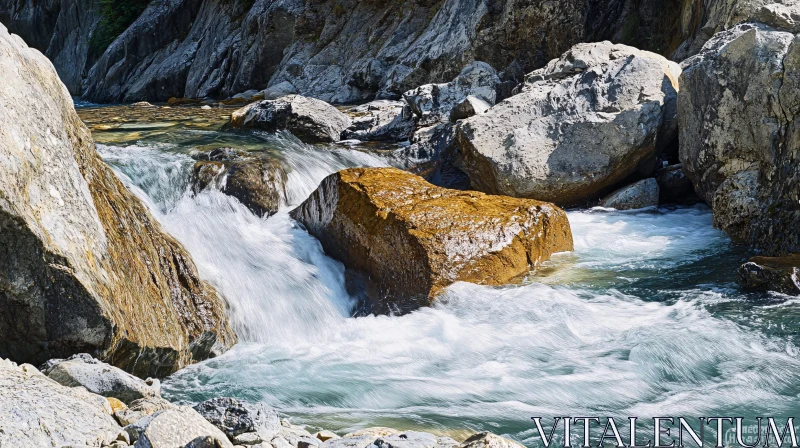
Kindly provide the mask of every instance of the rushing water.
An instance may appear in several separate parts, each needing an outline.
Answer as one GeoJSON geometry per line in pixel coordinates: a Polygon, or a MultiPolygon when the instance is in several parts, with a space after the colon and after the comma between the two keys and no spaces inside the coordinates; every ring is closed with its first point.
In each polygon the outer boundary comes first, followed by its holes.
{"type": "Polygon", "coordinates": [[[231,396],[272,405],[298,423],[339,432],[378,425],[462,435],[475,430],[491,430],[533,446],[539,443],[530,416],[629,416],[793,416],[800,410],[800,366],[795,341],[800,315],[798,302],[778,295],[740,293],[734,282],[735,269],[749,254],[711,226],[711,212],[705,207],[616,212],[596,209],[569,211],[575,242],[574,253],[560,254],[521,286],[487,287],[463,283],[452,285],[436,305],[401,317],[351,317],[353,302],[344,289],[343,265],[325,256],[319,244],[288,217],[288,208],[265,220],[256,217],[234,199],[213,190],[194,196],[187,189],[192,151],[223,145],[273,153],[289,171],[289,200],[294,206],[303,200],[325,175],[349,166],[377,166],[387,164],[382,156],[345,147],[304,145],[289,135],[236,134],[217,131],[219,111],[206,112],[208,120],[186,125],[197,117],[119,118],[117,111],[81,113],[92,126],[100,154],[150,207],[164,227],[186,245],[203,275],[227,297],[240,343],[222,357],[185,368],[165,381],[164,390],[170,399],[191,403],[217,396],[231,396]]]}

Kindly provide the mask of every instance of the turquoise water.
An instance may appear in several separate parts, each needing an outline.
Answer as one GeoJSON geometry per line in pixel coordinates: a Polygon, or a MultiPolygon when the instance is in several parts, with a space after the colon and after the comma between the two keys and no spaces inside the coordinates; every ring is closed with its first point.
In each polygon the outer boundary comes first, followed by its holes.
{"type": "Polygon", "coordinates": [[[217,396],[231,396],[272,405],[299,424],[342,432],[375,425],[427,430],[462,437],[471,431],[487,430],[506,435],[531,446],[540,446],[531,416],[579,416],[677,416],[692,417],[720,415],[789,417],[800,411],[800,362],[796,345],[800,308],[797,300],[774,294],[743,294],[735,284],[736,267],[751,254],[712,227],[710,210],[703,206],[628,212],[569,210],[576,251],[559,255],[520,286],[487,287],[463,283],[452,285],[436,305],[401,317],[351,317],[354,303],[344,289],[343,265],[325,256],[318,243],[288,217],[290,207],[267,219],[257,218],[235,200],[212,190],[193,197],[187,190],[192,150],[224,145],[273,154],[289,171],[289,191],[292,207],[302,201],[326,175],[344,167],[386,165],[383,155],[346,147],[304,145],[286,133],[278,136],[230,133],[175,125],[129,135],[127,130],[94,130],[100,154],[150,207],[161,223],[188,248],[203,275],[226,296],[241,343],[219,358],[191,366],[166,379],[163,387],[169,399],[190,403],[217,396]]]}

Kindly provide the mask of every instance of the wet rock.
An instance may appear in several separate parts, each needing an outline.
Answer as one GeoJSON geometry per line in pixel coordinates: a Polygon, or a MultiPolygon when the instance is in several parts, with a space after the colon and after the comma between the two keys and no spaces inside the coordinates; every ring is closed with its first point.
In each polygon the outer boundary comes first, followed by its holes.
{"type": "Polygon", "coordinates": [[[233,448],[233,445],[221,431],[203,418],[197,411],[187,406],[178,406],[173,408],[162,410],[144,418],[124,428],[137,448],[166,448],[181,447],[204,448],[233,448]]]}
{"type": "Polygon", "coordinates": [[[685,61],[678,103],[680,111],[680,160],[698,195],[712,206],[715,225],[735,239],[746,242],[768,255],[777,255],[800,252],[800,164],[796,163],[800,155],[800,125],[795,115],[800,105],[800,41],[797,34],[777,30],[762,24],[746,23],[720,33],[709,40],[698,55],[685,61]]]}
{"type": "Polygon", "coordinates": [[[600,201],[600,206],[620,210],[624,210],[639,209],[647,207],[656,207],[659,203],[659,186],[655,178],[649,178],[634,183],[615,191],[600,201]]]}
{"type": "Polygon", "coordinates": [[[683,171],[682,164],[678,164],[670,165],[658,170],[656,177],[660,193],[660,202],[682,202],[692,197],[696,198],[691,181],[688,178],[683,171]]]}
{"type": "Polygon", "coordinates": [[[0,122],[4,123],[0,138],[0,241],[0,310],[0,355],[40,365],[51,358],[66,358],[77,353],[88,353],[140,377],[161,377],[197,360],[209,358],[226,350],[236,339],[228,324],[224,303],[213,288],[201,280],[187,251],[173,238],[165,233],[149,211],[120,181],[96,153],[90,133],[75,112],[72,100],[49,61],[0,26],[0,109],[0,122]]]}
{"type": "Polygon", "coordinates": [[[65,360],[61,359],[50,360],[42,367],[42,372],[55,381],[65,386],[72,387],[82,386],[92,393],[107,397],[113,397],[125,402],[130,402],[139,398],[160,396],[160,385],[157,379],[152,385],[120,369],[97,360],[87,354],[83,353],[72,356],[65,360]]]}
{"type": "Polygon", "coordinates": [[[676,136],[675,105],[680,67],[661,56],[623,45],[601,42],[576,45],[560,58],[552,61],[544,68],[529,74],[520,92],[484,113],[462,121],[455,140],[461,157],[459,167],[470,176],[472,188],[489,193],[532,198],[568,205],[577,204],[594,198],[607,188],[622,181],[649,160],[655,160],[661,142],[671,142],[676,136]]]}
{"type": "Polygon", "coordinates": [[[114,440],[121,429],[110,414],[110,408],[106,399],[82,389],[63,386],[48,378],[31,366],[18,366],[12,362],[0,359],[0,434],[0,445],[6,447],[34,447],[80,445],[98,446],[102,443],[109,443],[114,440]]]}
{"type": "Polygon", "coordinates": [[[450,113],[450,121],[456,122],[455,121],[471,117],[482,113],[489,109],[492,105],[480,98],[472,95],[469,95],[464,99],[453,107],[450,113]]]}
{"type": "Polygon", "coordinates": [[[472,436],[463,442],[460,446],[460,448],[523,448],[523,445],[488,432],[479,433],[472,436]]]}
{"type": "Polygon", "coordinates": [[[208,188],[216,188],[226,194],[236,198],[255,214],[261,217],[270,216],[277,212],[281,205],[285,204],[287,196],[285,186],[288,178],[285,171],[278,162],[259,155],[254,155],[234,150],[230,148],[218,148],[207,154],[203,154],[193,168],[191,183],[193,191],[196,194],[208,188]]]}
{"type": "Polygon", "coordinates": [[[170,402],[159,397],[148,397],[135,400],[130,403],[127,409],[118,410],[114,412],[114,416],[122,426],[126,426],[132,424],[145,417],[162,410],[169,409],[175,407],[170,402]]]}
{"type": "Polygon", "coordinates": [[[494,285],[505,284],[527,273],[556,252],[572,250],[572,237],[566,214],[559,208],[543,202],[452,190],[437,187],[412,174],[393,168],[346,169],[327,177],[310,197],[290,214],[312,234],[317,237],[328,255],[344,263],[348,269],[365,274],[376,287],[370,305],[375,313],[404,313],[429,304],[449,284],[460,281],[494,285]]]}
{"type": "Polygon", "coordinates": [[[402,101],[378,100],[348,109],[346,113],[352,118],[352,124],[342,132],[342,139],[356,139],[364,141],[392,141],[396,142],[408,140],[415,127],[415,122],[407,104],[402,101]]]}
{"type": "MultiPolygon", "coordinates": [[[[202,402],[194,407],[206,420],[224,432],[227,437],[238,444],[255,444],[261,442],[244,443],[236,438],[246,433],[256,433],[261,440],[270,441],[281,429],[280,419],[274,409],[269,409],[262,405],[247,403],[231,398],[215,398],[202,402]]],[[[246,437],[250,441],[255,439],[246,437]]]]}
{"type": "Polygon", "coordinates": [[[289,130],[302,141],[314,143],[321,142],[335,142],[340,140],[341,133],[351,124],[350,118],[329,104],[319,100],[296,95],[290,95],[274,100],[265,100],[251,104],[234,112],[231,117],[231,127],[242,129],[258,129],[273,132],[281,130],[289,130]]]}
{"type": "Polygon", "coordinates": [[[472,96],[490,105],[495,104],[497,88],[500,83],[496,70],[486,63],[480,62],[474,62],[463,69],[459,75],[451,82],[444,84],[427,84],[406,92],[402,95],[417,118],[419,125],[425,126],[449,119],[451,110],[468,97],[472,96]]]}
{"type": "Polygon", "coordinates": [[[795,254],[782,257],[754,257],[740,267],[738,275],[738,281],[741,286],[746,289],[766,291],[774,291],[791,295],[800,295],[800,255],[795,254]]]}

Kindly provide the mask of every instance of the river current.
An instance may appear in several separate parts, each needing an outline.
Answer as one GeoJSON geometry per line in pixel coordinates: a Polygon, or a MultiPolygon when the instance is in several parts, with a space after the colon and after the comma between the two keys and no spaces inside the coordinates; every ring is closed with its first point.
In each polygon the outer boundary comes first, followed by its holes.
{"type": "Polygon", "coordinates": [[[188,248],[202,275],[225,295],[240,343],[219,358],[193,365],[164,380],[164,392],[169,399],[192,404],[215,396],[232,396],[273,406],[295,423],[342,433],[374,425],[431,431],[460,438],[474,431],[489,430],[532,446],[540,446],[531,416],[612,416],[618,417],[699,416],[793,416],[800,412],[800,361],[796,344],[800,311],[799,301],[776,294],[743,294],[735,284],[736,267],[751,254],[712,227],[711,211],[705,206],[664,208],[627,212],[596,209],[568,210],[576,251],[558,255],[521,285],[489,287],[460,283],[450,286],[435,306],[403,316],[352,317],[354,302],[344,288],[344,267],[324,254],[318,242],[288,217],[288,211],[308,196],[326,175],[350,166],[384,166],[391,162],[383,153],[358,147],[305,145],[289,134],[232,133],[219,130],[226,111],[190,108],[129,116],[130,108],[79,109],[93,131],[99,154],[147,205],[164,227],[188,248]],[[270,153],[288,170],[289,205],[272,217],[259,219],[237,201],[216,191],[190,194],[191,152],[222,146],[270,153]]]}

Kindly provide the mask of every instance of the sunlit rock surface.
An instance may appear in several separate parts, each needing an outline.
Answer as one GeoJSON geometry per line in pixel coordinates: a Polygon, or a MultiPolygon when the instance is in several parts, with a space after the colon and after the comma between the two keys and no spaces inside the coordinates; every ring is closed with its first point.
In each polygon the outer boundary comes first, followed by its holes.
{"type": "Polygon", "coordinates": [[[430,184],[419,177],[393,168],[359,168],[344,170],[327,177],[313,194],[292,213],[292,217],[304,224],[307,230],[319,239],[328,255],[341,261],[350,269],[370,277],[368,292],[374,313],[406,312],[429,304],[444,287],[456,281],[495,285],[506,284],[527,273],[556,252],[573,250],[572,236],[566,214],[559,208],[544,202],[444,189],[430,184]]]}

